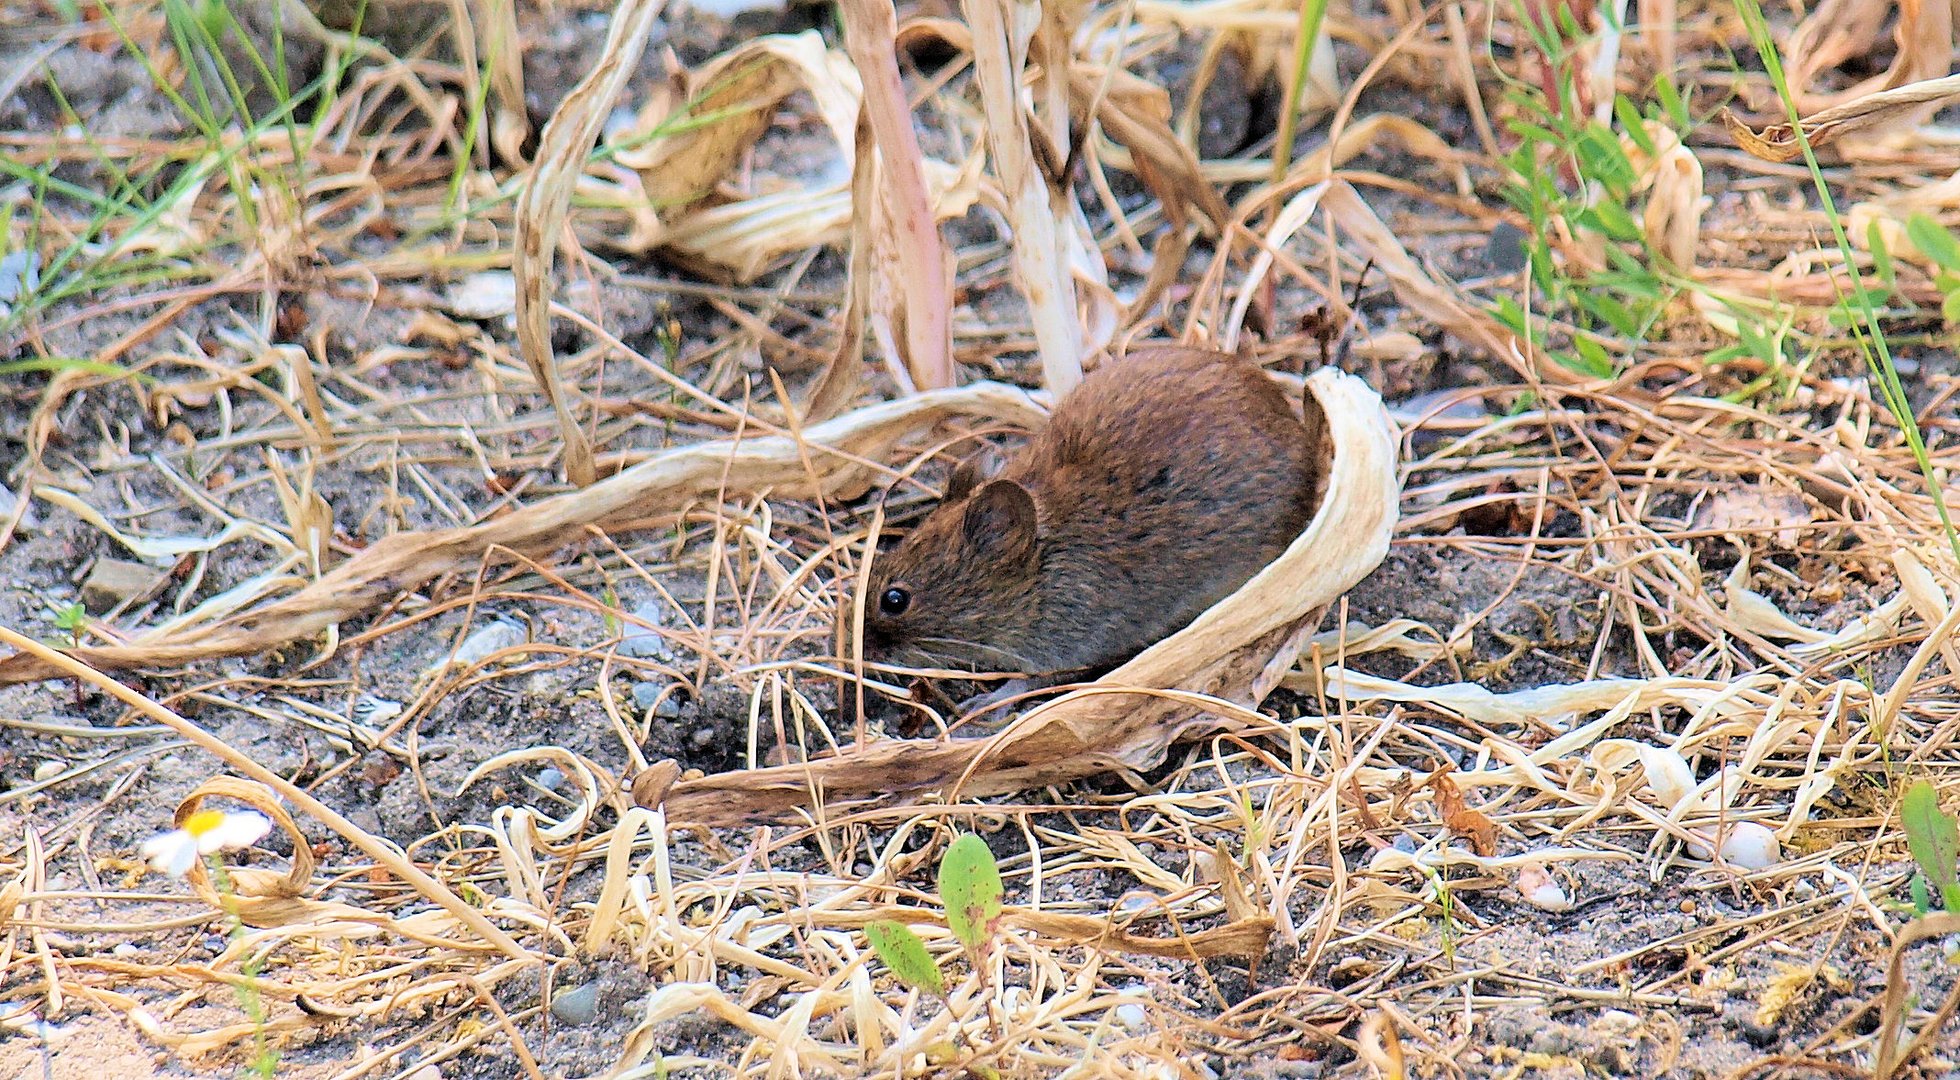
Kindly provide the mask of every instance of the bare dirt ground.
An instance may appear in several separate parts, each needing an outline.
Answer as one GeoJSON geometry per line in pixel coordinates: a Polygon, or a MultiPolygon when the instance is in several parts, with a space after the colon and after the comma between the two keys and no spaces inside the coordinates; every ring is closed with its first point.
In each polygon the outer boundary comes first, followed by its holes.
{"type": "MultiPolygon", "coordinates": [[[[358,46],[331,4],[319,35],[202,5],[0,3],[0,257],[0,295],[0,625],[110,674],[0,667],[0,1077],[276,1075],[289,1078],[733,1075],[1714,1077],[1960,1075],[1950,937],[1910,941],[1913,869],[1897,807],[1911,781],[1959,785],[1952,635],[1960,562],[1899,422],[1832,301],[1847,279],[1809,171],[1748,156],[1713,117],[1725,100],[1757,128],[1781,116],[1738,7],[1681,5],[1671,37],[1607,35],[1587,12],[1567,54],[1545,63],[1513,7],[1333,6],[1334,97],[1308,103],[1288,184],[1268,178],[1297,11],[1274,4],[1083,4],[1067,47],[1084,72],[1073,121],[1114,100],[1093,138],[1055,152],[1128,338],[1242,339],[1276,371],[1343,367],[1381,396],[1396,427],[1401,513],[1385,558],[1308,627],[1320,631],[1270,695],[1240,677],[1198,736],[1124,768],[1033,770],[1019,787],[838,793],[795,771],[901,737],[935,738],[882,676],[862,717],[832,630],[871,520],[915,521],[959,431],[1013,437],[1023,417],[955,410],[884,439],[862,478],[824,455],[748,484],[737,451],[793,427],[834,373],[854,286],[870,310],[838,422],[910,398],[894,243],[853,210],[848,156],[830,123],[851,65],[836,8],[663,13],[623,85],[557,245],[551,350],[602,477],[645,462],[647,487],[604,515],[577,501],[558,413],[528,368],[508,299],[524,157],[582,75],[609,56],[607,4],[517,5],[522,102],[502,97],[492,11],[459,36],[446,3],[377,7],[358,46]],[[1531,96],[1597,57],[1614,37],[1616,87],[1657,120],[1655,72],[1691,90],[1685,139],[1593,157],[1582,134],[1533,143],[1531,96]],[[147,871],[137,848],[202,800],[289,813],[216,884],[147,871]],[[945,931],[932,870],[956,831],[986,836],[1015,913],[977,971],[945,931]],[[911,917],[955,988],[946,1002],[909,991],[870,953],[864,924],[911,917]],[[1276,209],[1327,176],[1331,107],[1345,97],[1339,175],[1393,234],[1381,242],[1337,202],[1282,234],[1276,209]],[[821,59],[830,77],[743,53],[740,95],[699,73],[767,34],[821,59]],[[479,539],[551,498],[571,523],[537,544],[479,539]],[[1158,125],[1190,151],[1151,160],[1142,86],[1168,89],[1158,125]],[[704,483],[676,481],[675,453],[728,441],[704,483]],[[677,115],[740,145],[726,155],[678,145],[677,115]],[[1583,207],[1586,187],[1628,201],[1626,234],[1583,207]],[[1745,824],[1771,843],[1760,858],[1706,845],[1745,824]],[[650,216],[619,193],[693,181],[650,216]],[[1534,311],[1535,345],[1494,314],[1506,300],[1534,311]],[[787,774],[793,813],[746,813],[787,774]],[[1278,253],[1244,306],[1227,315],[1262,250],[1278,253]],[[277,42],[288,61],[279,79],[248,56],[277,42]],[[238,779],[246,761],[291,789],[238,779]],[[1597,180],[1618,159],[1642,180],[1597,180]]],[[[901,4],[901,66],[952,277],[950,344],[959,380],[1044,385],[1011,192],[1000,184],[959,10],[901,4]]],[[[1956,364],[1932,257],[1901,253],[1909,209],[1954,216],[1938,192],[1957,161],[1926,120],[1892,142],[1825,155],[1837,211],[1895,226],[1885,259],[1857,237],[1893,362],[1940,482],[1950,467],[1956,364]]],[[[1880,43],[1844,64],[1792,65],[1811,106],[1903,61],[1880,43]]],[[[1775,39],[1799,51],[1815,26],[1779,8],[1775,39]]]]}

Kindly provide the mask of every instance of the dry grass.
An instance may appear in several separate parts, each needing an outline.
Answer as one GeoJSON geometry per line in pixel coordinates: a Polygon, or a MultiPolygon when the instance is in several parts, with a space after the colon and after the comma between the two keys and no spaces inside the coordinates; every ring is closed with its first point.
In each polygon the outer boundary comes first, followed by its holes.
{"type": "MultiPolygon", "coordinates": [[[[1593,1016],[1649,1075],[1894,1075],[1960,1055],[1936,944],[1956,916],[1912,917],[1896,800],[1911,779],[1960,787],[1960,553],[1925,482],[1954,469],[1950,292],[1909,218],[1960,212],[1949,132],[1931,126],[1955,32],[1950,14],[1904,3],[1895,64],[1849,89],[1827,85],[1886,3],[1833,4],[1777,33],[1833,188],[1926,437],[1918,454],[1835,305],[1849,276],[1769,81],[1724,59],[1749,41],[1729,4],[1639,4],[1644,31],[1578,12],[1569,55],[1532,46],[1546,3],[1334,6],[1327,22],[1347,83],[1316,62],[1300,156],[1275,180],[1260,131],[1208,157],[1199,130],[1293,71],[1294,10],[1262,3],[968,4],[936,15],[846,1],[840,30],[719,46],[690,72],[625,31],[578,55],[594,74],[533,134],[507,44],[605,6],[430,5],[433,33],[355,38],[313,22],[284,30],[333,88],[310,98],[261,71],[250,120],[193,97],[227,62],[146,2],[84,8],[0,0],[0,23],[41,30],[0,96],[60,110],[59,80],[118,65],[174,123],[79,115],[69,131],[1,130],[0,254],[34,251],[44,294],[1,323],[19,457],[0,508],[0,562],[20,585],[0,677],[0,1026],[60,1057],[76,1016],[115,1015],[188,1071],[252,1066],[305,1076],[552,1075],[1186,1075],[1310,1064],[1344,1075],[1509,1075],[1610,1063],[1493,1039],[1490,1018],[1516,1006],[1593,1016]],[[1050,390],[1132,341],[1164,335],[1246,349],[1284,370],[1344,363],[1309,380],[1333,419],[1335,487],[1317,523],[1266,576],[1103,683],[1055,696],[989,739],[945,739],[956,716],[907,705],[910,741],[859,704],[904,696],[907,674],[869,668],[835,627],[868,534],[916,510],[965,439],[1040,424],[1050,390]],[[278,828],[228,879],[159,884],[134,860],[134,841],[207,802],[261,808],[278,828]],[[995,838],[1011,901],[997,947],[976,971],[947,930],[929,883],[945,840],[976,829],[995,838]],[[635,973],[602,1052],[572,1055],[547,1003],[603,970],[635,973]],[[862,928],[880,917],[910,922],[951,975],[946,1004],[905,991],[871,955],[862,928]],[[1660,108],[1609,131],[1629,175],[1601,180],[1612,154],[1553,126],[1651,102],[1656,71],[1700,92],[1684,139],[1660,108]],[[79,619],[63,577],[85,551],[157,566],[153,588],[79,619]],[[1440,568],[1489,578],[1445,619],[1411,575],[1440,568]],[[1701,1057],[1737,1004],[1781,1042],[1701,1057]],[[1631,235],[1557,195],[1622,184],[1631,235]],[[1738,825],[1774,836],[1766,866],[1730,862],[1738,825]],[[684,743],[669,697],[717,726],[709,745],[684,743]],[[1493,229],[1555,262],[1518,271],[1493,229]],[[1638,313],[1631,332],[1586,298],[1613,294],[1638,313]],[[1179,101],[1151,81],[1173,68],[1196,80],[1179,101]],[[427,727],[467,733],[432,752],[427,727]]],[[[658,2],[610,13],[618,27],[653,23],[658,2]]]]}

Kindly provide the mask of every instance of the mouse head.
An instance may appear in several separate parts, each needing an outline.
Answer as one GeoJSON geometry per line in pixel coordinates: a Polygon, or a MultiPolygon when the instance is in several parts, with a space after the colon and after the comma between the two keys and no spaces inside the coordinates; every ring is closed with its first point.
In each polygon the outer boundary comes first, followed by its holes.
{"type": "Polygon", "coordinates": [[[979,464],[968,461],[955,470],[942,503],[892,551],[874,558],[864,605],[866,655],[880,660],[917,665],[963,666],[979,670],[1017,671],[1029,669],[1024,646],[1036,614],[1036,585],[1040,572],[1039,515],[1034,495],[1019,482],[1003,479],[981,482],[979,464]]]}

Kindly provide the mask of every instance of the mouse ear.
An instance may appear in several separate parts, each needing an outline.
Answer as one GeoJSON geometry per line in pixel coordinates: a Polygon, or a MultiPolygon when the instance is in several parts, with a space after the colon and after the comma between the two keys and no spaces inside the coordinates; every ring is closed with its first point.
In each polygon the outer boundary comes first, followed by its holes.
{"type": "Polygon", "coordinates": [[[967,497],[983,483],[996,476],[1005,463],[999,452],[991,446],[986,446],[959,462],[949,477],[944,496],[945,502],[956,502],[967,497]]]}
{"type": "Polygon", "coordinates": [[[970,545],[978,551],[1010,557],[1017,557],[1032,553],[1036,537],[1037,511],[1032,494],[1020,484],[1010,480],[995,480],[978,489],[965,506],[962,520],[965,535],[970,545]]]}

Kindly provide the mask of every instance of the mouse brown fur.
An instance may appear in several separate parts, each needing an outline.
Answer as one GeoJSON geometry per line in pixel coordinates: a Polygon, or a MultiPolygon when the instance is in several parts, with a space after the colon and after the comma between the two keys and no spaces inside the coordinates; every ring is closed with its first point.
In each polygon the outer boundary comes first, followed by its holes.
{"type": "Polygon", "coordinates": [[[990,479],[974,458],[955,469],[943,500],[893,551],[875,556],[865,597],[865,654],[895,663],[1044,674],[1105,668],[1120,663],[1183,626],[1248,580],[1287,547],[1308,524],[1319,496],[1322,417],[1310,401],[1305,426],[1280,387],[1247,359],[1188,347],[1152,347],[1104,363],[1059,403],[1049,425],[990,479]]]}

